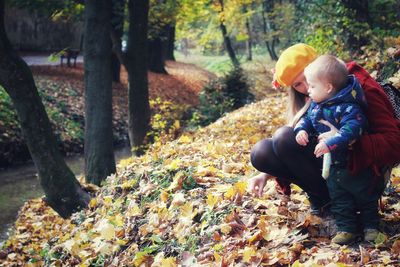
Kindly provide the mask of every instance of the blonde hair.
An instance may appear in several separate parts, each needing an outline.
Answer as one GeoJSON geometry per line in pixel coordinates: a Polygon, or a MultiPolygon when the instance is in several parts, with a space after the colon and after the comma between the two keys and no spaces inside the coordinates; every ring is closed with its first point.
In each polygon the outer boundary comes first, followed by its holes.
{"type": "Polygon", "coordinates": [[[293,88],[291,86],[289,89],[288,99],[289,97],[287,112],[287,121],[288,125],[294,127],[303,115],[304,115],[311,103],[304,94],[300,93],[293,88]]]}
{"type": "Polygon", "coordinates": [[[338,90],[346,86],[348,79],[348,71],[344,62],[336,57],[331,55],[322,55],[309,64],[304,70],[304,75],[309,77],[312,76],[316,78],[321,81],[325,81],[331,84],[334,88],[334,89],[338,90]]]}

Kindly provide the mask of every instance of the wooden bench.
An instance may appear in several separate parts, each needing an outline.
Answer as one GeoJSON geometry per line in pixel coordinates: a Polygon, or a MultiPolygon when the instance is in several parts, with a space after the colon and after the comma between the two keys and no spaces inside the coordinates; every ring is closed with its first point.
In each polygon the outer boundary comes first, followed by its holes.
{"type": "Polygon", "coordinates": [[[63,66],[63,60],[66,59],[67,61],[67,66],[70,67],[71,67],[71,59],[75,60],[74,61],[73,67],[76,67],[76,61],[78,56],[80,52],[78,49],[70,49],[68,48],[61,52],[60,56],[61,62],[61,66],[63,66]]]}

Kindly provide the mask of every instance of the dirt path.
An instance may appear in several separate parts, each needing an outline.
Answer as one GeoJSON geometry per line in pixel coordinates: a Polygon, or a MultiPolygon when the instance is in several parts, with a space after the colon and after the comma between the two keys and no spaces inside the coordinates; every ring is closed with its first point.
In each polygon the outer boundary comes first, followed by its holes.
{"type": "MultiPolygon", "coordinates": [[[[76,68],[47,65],[30,65],[31,69],[49,116],[53,123],[55,133],[60,142],[62,151],[67,155],[71,154],[82,153],[83,149],[84,105],[84,73],[83,64],[79,63],[76,68]]],[[[194,65],[171,61],[166,63],[166,68],[169,74],[148,73],[149,81],[149,91],[150,99],[159,98],[163,101],[169,101],[178,106],[195,106],[198,102],[198,95],[206,82],[216,76],[194,65]]],[[[113,117],[114,145],[117,147],[127,143],[128,137],[127,133],[128,107],[127,72],[123,69],[121,73],[121,83],[113,83],[113,117]]],[[[0,130],[0,151],[0,168],[29,160],[30,156],[20,133],[19,125],[13,122],[12,126],[0,130]]]]}
{"type": "MultiPolygon", "coordinates": [[[[167,61],[166,64],[168,75],[149,72],[149,90],[150,98],[160,97],[161,99],[170,101],[179,104],[186,104],[193,105],[197,104],[197,96],[206,82],[216,77],[215,75],[194,65],[171,61],[167,61]]],[[[76,89],[83,93],[84,83],[84,72],[82,64],[78,64],[76,68],[72,68],[57,66],[31,66],[34,75],[44,77],[54,81],[72,83],[76,89]]],[[[126,71],[122,68],[121,75],[121,84],[113,83],[113,96],[119,98],[123,98],[125,103],[127,99],[127,88],[128,80],[126,71]]]]}

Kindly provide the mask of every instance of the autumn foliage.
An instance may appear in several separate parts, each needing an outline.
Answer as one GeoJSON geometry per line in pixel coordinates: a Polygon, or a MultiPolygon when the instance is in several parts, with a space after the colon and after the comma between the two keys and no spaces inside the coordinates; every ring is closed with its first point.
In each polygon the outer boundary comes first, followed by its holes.
{"type": "Polygon", "coordinates": [[[118,174],[108,177],[105,185],[99,189],[88,185],[87,189],[95,194],[87,210],[77,213],[67,220],[63,220],[40,200],[32,200],[24,206],[16,223],[15,233],[7,242],[0,255],[2,263],[8,266],[40,266],[44,265],[65,266],[260,266],[323,266],[329,263],[337,263],[331,266],[365,265],[373,266],[378,264],[397,265],[400,252],[400,242],[398,234],[400,211],[398,194],[400,190],[400,172],[396,170],[392,179],[392,192],[382,200],[385,208],[382,214],[384,233],[372,244],[362,242],[349,247],[330,244],[329,234],[334,230],[332,219],[311,216],[305,195],[296,185],[289,200],[277,192],[275,181],[268,181],[262,198],[257,198],[248,193],[246,180],[255,170],[249,165],[249,151],[257,141],[272,134],[284,121],[283,117],[286,96],[278,93],[260,102],[252,104],[231,113],[205,128],[193,133],[186,133],[173,142],[157,141],[143,157],[123,159],[118,166],[118,174]]]}

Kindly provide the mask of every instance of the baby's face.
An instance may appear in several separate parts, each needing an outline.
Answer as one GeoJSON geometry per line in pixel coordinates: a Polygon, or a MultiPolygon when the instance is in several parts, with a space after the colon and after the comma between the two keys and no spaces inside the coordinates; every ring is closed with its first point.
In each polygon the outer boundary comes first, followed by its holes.
{"type": "Polygon", "coordinates": [[[306,75],[306,77],[308,85],[308,95],[314,102],[319,103],[326,100],[330,97],[329,83],[326,82],[316,78],[316,77],[310,75],[306,75]]]}
{"type": "Polygon", "coordinates": [[[306,75],[306,79],[308,84],[308,91],[309,96],[314,102],[318,103],[322,102],[326,100],[331,96],[330,93],[329,88],[329,83],[323,81],[311,75],[306,75]]]}

